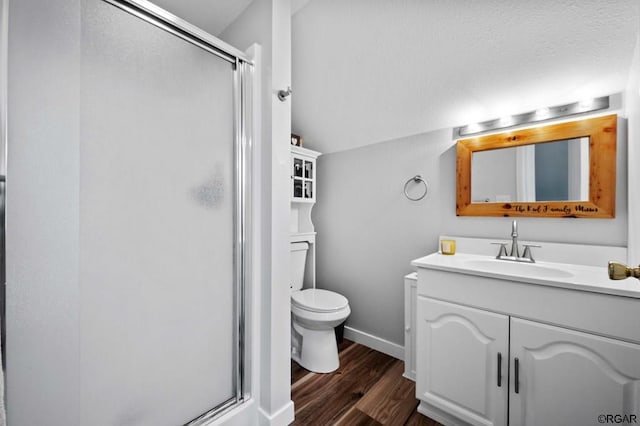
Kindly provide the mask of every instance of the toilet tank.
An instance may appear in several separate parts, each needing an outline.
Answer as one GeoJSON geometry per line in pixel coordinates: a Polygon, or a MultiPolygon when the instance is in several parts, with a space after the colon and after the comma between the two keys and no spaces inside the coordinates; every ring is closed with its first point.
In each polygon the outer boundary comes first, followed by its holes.
{"type": "Polygon", "coordinates": [[[290,250],[291,254],[290,271],[290,285],[293,290],[301,290],[303,285],[307,252],[309,248],[309,243],[305,242],[295,242],[291,244],[290,250]]]}

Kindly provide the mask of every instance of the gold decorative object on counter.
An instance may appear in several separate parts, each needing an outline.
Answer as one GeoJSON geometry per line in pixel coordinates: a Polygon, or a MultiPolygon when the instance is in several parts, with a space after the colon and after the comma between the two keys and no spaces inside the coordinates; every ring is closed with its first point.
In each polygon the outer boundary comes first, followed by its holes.
{"type": "Polygon", "coordinates": [[[630,277],[634,277],[640,280],[640,266],[636,267],[629,267],[623,264],[616,262],[610,261],[608,264],[608,270],[609,278],[613,280],[621,280],[630,277]]]}
{"type": "Polygon", "coordinates": [[[441,249],[441,253],[445,255],[454,255],[456,250],[456,241],[454,240],[441,240],[440,243],[441,249]]]}

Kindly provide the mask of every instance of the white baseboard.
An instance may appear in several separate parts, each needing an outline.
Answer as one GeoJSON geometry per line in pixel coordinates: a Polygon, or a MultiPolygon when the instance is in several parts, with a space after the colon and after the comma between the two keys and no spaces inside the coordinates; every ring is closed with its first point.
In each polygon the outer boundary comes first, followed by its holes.
{"type": "Polygon", "coordinates": [[[421,401],[417,408],[417,411],[427,417],[428,417],[445,426],[465,426],[469,424],[463,421],[438,408],[432,406],[428,404],[423,401],[421,401]]]}
{"type": "Polygon", "coordinates": [[[259,420],[258,424],[262,426],[287,426],[293,422],[295,413],[293,400],[289,402],[281,408],[276,412],[272,414],[268,414],[261,408],[259,408],[259,420]]]}
{"type": "Polygon", "coordinates": [[[416,379],[415,374],[406,372],[404,372],[402,376],[414,382],[416,382],[416,379]]]}
{"type": "Polygon", "coordinates": [[[404,360],[404,346],[399,345],[381,338],[345,325],[344,332],[344,337],[357,343],[361,344],[370,348],[386,354],[400,360],[404,360]]]}

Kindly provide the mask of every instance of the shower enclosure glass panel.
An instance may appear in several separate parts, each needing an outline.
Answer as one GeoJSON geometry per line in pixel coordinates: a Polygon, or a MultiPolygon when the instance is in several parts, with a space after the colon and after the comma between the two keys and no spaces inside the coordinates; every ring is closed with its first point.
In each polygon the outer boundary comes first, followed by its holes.
{"type": "Polygon", "coordinates": [[[238,335],[236,269],[237,190],[237,167],[234,146],[234,64],[102,0],[83,0],[80,176],[80,277],[81,425],[180,425],[238,398],[238,335]]]}

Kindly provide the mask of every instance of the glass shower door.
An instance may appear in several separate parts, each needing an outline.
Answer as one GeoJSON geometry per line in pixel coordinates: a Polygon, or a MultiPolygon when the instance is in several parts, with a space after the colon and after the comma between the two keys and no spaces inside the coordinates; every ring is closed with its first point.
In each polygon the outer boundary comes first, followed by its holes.
{"type": "Polygon", "coordinates": [[[240,397],[239,313],[237,308],[241,290],[238,243],[239,156],[236,141],[236,64],[103,0],[83,0],[82,28],[80,188],[80,347],[81,425],[182,425],[212,410],[236,403],[240,397]]]}

